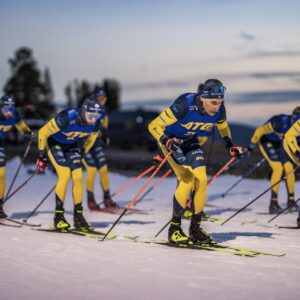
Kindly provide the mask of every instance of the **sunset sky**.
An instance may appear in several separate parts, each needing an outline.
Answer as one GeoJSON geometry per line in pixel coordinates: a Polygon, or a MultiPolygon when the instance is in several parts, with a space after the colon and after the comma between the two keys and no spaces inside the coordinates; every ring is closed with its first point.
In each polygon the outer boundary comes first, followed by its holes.
{"type": "Polygon", "coordinates": [[[195,0],[145,1],[141,0],[79,1],[75,0],[43,1],[34,0],[20,1],[13,0],[7,1],[1,0],[0,5],[0,87],[2,88],[10,75],[8,61],[19,46],[26,46],[31,48],[40,68],[49,67],[52,76],[56,102],[64,102],[65,97],[63,90],[66,84],[75,79],[86,79],[92,82],[101,82],[103,78],[116,78],[122,85],[122,103],[143,103],[147,100],[173,100],[181,93],[195,91],[199,83],[209,78],[219,78],[227,88],[227,104],[230,117],[237,121],[258,122],[272,114],[282,112],[289,113],[293,107],[300,104],[300,1],[292,0],[213,0],[209,1],[195,0]]]}

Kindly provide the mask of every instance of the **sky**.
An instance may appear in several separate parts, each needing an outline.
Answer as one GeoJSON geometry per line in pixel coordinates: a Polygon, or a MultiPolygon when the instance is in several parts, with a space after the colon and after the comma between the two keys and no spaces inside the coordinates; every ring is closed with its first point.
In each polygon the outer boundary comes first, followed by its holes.
{"type": "Polygon", "coordinates": [[[135,105],[163,100],[171,102],[183,93],[196,91],[198,84],[209,78],[219,78],[227,88],[226,98],[229,116],[237,121],[258,122],[272,114],[283,112],[288,114],[300,101],[300,1],[292,0],[213,0],[209,1],[195,0],[144,1],[130,0],[89,1],[67,0],[56,1],[20,0],[0,0],[0,87],[2,88],[11,74],[7,61],[20,46],[26,46],[31,48],[41,70],[49,66],[55,92],[55,100],[60,103],[65,102],[64,87],[75,79],[86,79],[92,82],[100,82],[105,78],[112,78],[118,80],[122,87],[121,103],[135,105]]]}

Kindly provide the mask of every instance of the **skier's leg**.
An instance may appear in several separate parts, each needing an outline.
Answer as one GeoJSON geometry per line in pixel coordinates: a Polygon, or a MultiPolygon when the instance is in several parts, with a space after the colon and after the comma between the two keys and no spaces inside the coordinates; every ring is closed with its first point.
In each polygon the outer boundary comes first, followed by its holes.
{"type": "Polygon", "coordinates": [[[285,174],[292,173],[287,177],[286,182],[286,183],[288,194],[288,198],[287,205],[289,208],[289,212],[299,211],[298,210],[298,206],[296,202],[295,201],[294,193],[295,189],[295,173],[291,171],[295,168],[291,162],[288,161],[284,163],[284,168],[285,174]]]}

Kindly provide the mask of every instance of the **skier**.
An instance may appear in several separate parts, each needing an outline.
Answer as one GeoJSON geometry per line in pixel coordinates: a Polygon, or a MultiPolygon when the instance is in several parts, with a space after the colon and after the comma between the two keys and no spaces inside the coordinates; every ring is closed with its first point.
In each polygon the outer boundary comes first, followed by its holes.
{"type": "Polygon", "coordinates": [[[110,195],[110,191],[109,186],[110,186],[109,175],[105,152],[104,147],[109,145],[109,139],[107,136],[108,120],[107,109],[106,105],[107,97],[103,89],[97,89],[91,96],[92,99],[100,104],[103,109],[103,116],[101,122],[102,126],[101,131],[102,135],[98,136],[98,137],[94,145],[89,152],[85,154],[83,162],[87,172],[86,175],[86,182],[87,196],[88,208],[91,210],[99,210],[100,208],[98,204],[96,203],[94,193],[94,183],[97,172],[98,171],[100,179],[100,184],[102,188],[104,196],[104,203],[105,207],[119,207],[112,199],[110,195]]]}
{"type": "Polygon", "coordinates": [[[240,147],[235,147],[232,142],[230,130],[226,118],[226,113],[224,103],[225,86],[217,79],[208,79],[201,87],[199,93],[187,93],[178,97],[174,103],[149,124],[149,131],[157,141],[159,147],[165,155],[172,150],[172,155],[168,157],[168,161],[177,177],[178,181],[178,185],[173,198],[173,214],[168,234],[169,242],[176,243],[211,242],[212,238],[201,228],[201,212],[205,204],[207,184],[206,163],[205,156],[197,138],[209,135],[214,125],[216,125],[228,151],[233,156],[240,158],[244,155],[244,150],[240,147]],[[189,237],[185,235],[181,227],[181,218],[189,196],[193,191],[193,203],[194,213],[192,217],[189,229],[189,237]]]}
{"type": "Polygon", "coordinates": [[[7,217],[3,209],[3,205],[5,190],[6,183],[5,179],[5,175],[6,155],[4,145],[4,134],[10,130],[15,126],[19,132],[23,133],[31,137],[31,132],[30,128],[26,124],[20,117],[15,107],[15,98],[11,95],[4,95],[0,100],[0,218],[4,218],[7,217]]]}
{"type": "MultiPolygon", "coordinates": [[[[300,106],[298,106],[293,112],[293,120],[294,122],[290,129],[287,131],[284,137],[282,145],[284,156],[283,154],[284,160],[285,161],[286,161],[292,165],[292,168],[299,167],[300,165],[300,106]]],[[[300,227],[300,210],[299,213],[297,220],[298,227],[300,227]]]]}
{"type": "Polygon", "coordinates": [[[56,171],[58,178],[56,189],[56,206],[54,220],[54,227],[57,229],[67,229],[71,226],[64,217],[64,201],[69,180],[72,176],[73,184],[74,216],[74,228],[82,230],[91,229],[91,225],[84,219],[82,203],[83,195],[82,160],[82,152],[88,152],[91,148],[96,140],[101,125],[102,111],[101,105],[90,99],[86,99],[80,108],[68,109],[64,110],[58,114],[41,128],[38,133],[38,146],[40,151],[40,155],[36,165],[39,172],[44,170],[46,166],[46,153],[56,171]]]}
{"type": "MultiPolygon", "coordinates": [[[[284,171],[287,175],[292,169],[292,164],[289,162],[284,160],[282,156],[281,143],[284,135],[296,120],[296,115],[300,113],[300,107],[296,107],[293,111],[291,115],[282,114],[273,116],[263,125],[257,128],[252,136],[250,145],[248,147],[249,153],[258,145],[261,152],[269,164],[272,170],[272,173],[270,181],[270,185],[274,185],[274,183],[280,180],[284,171]]],[[[295,182],[295,175],[292,174],[287,177],[286,182],[288,197],[287,204],[290,212],[297,210],[297,205],[295,202],[294,194],[295,182]]],[[[278,198],[279,184],[273,187],[271,191],[271,196],[269,208],[269,213],[274,214],[280,212],[281,208],[278,202],[278,198]]]]}

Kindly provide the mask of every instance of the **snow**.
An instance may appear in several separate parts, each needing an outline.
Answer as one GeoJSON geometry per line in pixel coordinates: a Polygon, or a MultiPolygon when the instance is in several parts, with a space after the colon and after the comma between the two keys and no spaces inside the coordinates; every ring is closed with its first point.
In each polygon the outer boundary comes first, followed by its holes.
{"type": "MultiPolygon", "coordinates": [[[[251,258],[236,256],[224,253],[171,248],[159,245],[138,243],[120,238],[101,242],[97,240],[73,235],[67,235],[34,231],[28,227],[16,228],[0,226],[0,299],[44,300],[57,299],[173,299],[298,299],[300,292],[299,278],[300,274],[300,243],[299,230],[286,230],[277,228],[274,224],[296,226],[297,213],[282,215],[266,227],[270,215],[258,213],[267,212],[269,195],[268,193],[243,212],[223,226],[209,222],[203,223],[204,227],[215,239],[231,245],[269,252],[286,253],[285,257],[273,257],[263,256],[251,258]],[[242,225],[242,221],[257,221],[242,225]]],[[[148,214],[133,214],[124,216],[112,232],[129,235],[138,235],[143,239],[151,239],[170,218],[172,205],[172,196],[176,186],[176,178],[167,178],[136,207],[143,209],[154,209],[148,214]]],[[[208,189],[208,199],[206,211],[212,215],[225,219],[266,189],[270,183],[266,180],[244,180],[224,199],[219,195],[239,178],[225,174],[216,179],[208,189]]],[[[6,203],[5,210],[12,217],[21,220],[32,210],[54,185],[56,181],[55,175],[48,171],[47,174],[35,176],[22,190],[6,203]]],[[[33,223],[42,223],[45,229],[53,224],[54,196],[53,193],[29,221],[33,223]]],[[[86,211],[85,215],[95,228],[106,231],[119,216],[86,211]]],[[[127,204],[146,180],[145,177],[115,198],[121,205],[127,204]]],[[[112,192],[128,181],[129,177],[112,173],[111,178],[112,192]]],[[[19,163],[17,158],[7,164],[7,178],[8,186],[19,163]]],[[[73,206],[71,196],[71,183],[66,200],[66,217],[71,223],[73,206]]],[[[15,187],[31,175],[27,173],[32,166],[23,167],[15,187]]],[[[286,203],[286,192],[283,184],[280,191],[280,202],[284,207],[286,203]]],[[[97,185],[96,194],[100,202],[102,196],[101,189],[97,185]]],[[[183,219],[183,228],[187,232],[189,222],[183,219]]],[[[296,196],[300,195],[299,182],[296,186],[296,196]]],[[[158,238],[166,239],[167,230],[158,238]]]]}

